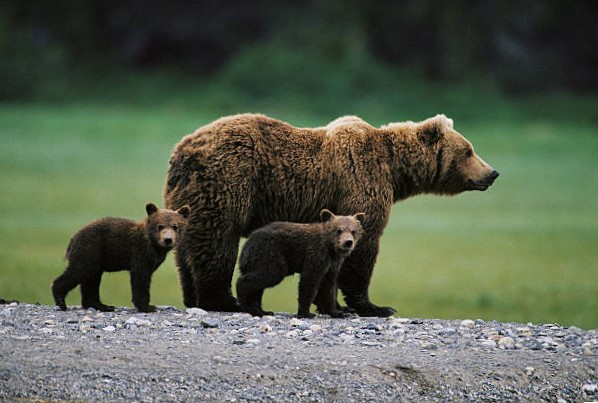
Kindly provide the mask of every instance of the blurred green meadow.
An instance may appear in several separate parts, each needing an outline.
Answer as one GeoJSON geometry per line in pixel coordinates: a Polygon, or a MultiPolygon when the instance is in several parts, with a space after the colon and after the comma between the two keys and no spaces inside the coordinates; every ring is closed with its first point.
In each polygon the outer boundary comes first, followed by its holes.
{"type": "MultiPolygon", "coordinates": [[[[598,329],[598,98],[560,93],[512,99],[484,87],[433,86],[409,76],[394,83],[401,87],[371,97],[331,92],[331,99],[243,97],[224,84],[188,83],[176,77],[153,76],[122,81],[106,89],[101,81],[66,100],[0,104],[0,246],[0,298],[30,303],[53,304],[49,284],[65,269],[64,252],[70,237],[87,222],[103,216],[119,216],[142,219],[147,201],[160,203],[170,151],[182,136],[225,114],[251,111],[265,113],[299,126],[320,126],[342,114],[357,114],[376,126],[390,121],[421,120],[442,112],[455,119],[455,128],[471,140],[479,154],[502,174],[488,192],[472,192],[453,197],[419,196],[395,205],[385,233],[369,293],[375,304],[396,307],[399,317],[462,318],[571,325],[598,329]]],[[[171,255],[153,277],[152,303],[183,307],[174,261],[171,255]]],[[[100,292],[105,303],[131,306],[128,272],[105,275],[100,292]]],[[[264,304],[268,310],[296,312],[296,277],[266,292],[264,304]]],[[[78,288],[67,298],[68,305],[80,305],[78,288]]]]}

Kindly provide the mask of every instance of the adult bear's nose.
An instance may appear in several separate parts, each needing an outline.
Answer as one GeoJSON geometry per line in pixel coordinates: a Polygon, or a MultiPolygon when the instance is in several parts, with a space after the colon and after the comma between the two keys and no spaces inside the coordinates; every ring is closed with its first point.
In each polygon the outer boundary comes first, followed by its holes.
{"type": "Polygon", "coordinates": [[[348,249],[352,247],[353,245],[353,240],[347,240],[343,243],[343,247],[346,249],[348,249]]]}
{"type": "Polygon", "coordinates": [[[499,177],[499,172],[496,170],[494,170],[494,171],[490,173],[490,176],[492,180],[494,180],[499,177]]]}

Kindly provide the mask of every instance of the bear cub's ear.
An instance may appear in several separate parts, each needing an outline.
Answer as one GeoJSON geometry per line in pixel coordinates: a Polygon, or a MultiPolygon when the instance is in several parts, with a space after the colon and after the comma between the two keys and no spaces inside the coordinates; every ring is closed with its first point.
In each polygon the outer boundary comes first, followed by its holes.
{"type": "Polygon", "coordinates": [[[152,203],[148,203],[146,206],[146,211],[148,215],[149,216],[150,216],[158,211],[158,209],[156,205],[152,203]]]}
{"type": "Polygon", "coordinates": [[[330,210],[326,209],[322,209],[320,213],[320,216],[321,222],[325,223],[326,222],[331,221],[335,216],[330,210]]]}
{"type": "Polygon", "coordinates": [[[449,118],[442,114],[439,114],[420,123],[417,129],[417,135],[419,140],[424,144],[431,145],[438,141],[441,137],[449,129],[453,129],[453,120],[449,118]]]}
{"type": "Polygon", "coordinates": [[[188,217],[191,211],[190,207],[188,205],[184,205],[184,206],[177,210],[177,214],[178,213],[185,218],[189,218],[188,217]]]}
{"type": "Polygon", "coordinates": [[[363,225],[365,221],[365,213],[358,213],[354,215],[355,220],[356,219],[363,225]]]}

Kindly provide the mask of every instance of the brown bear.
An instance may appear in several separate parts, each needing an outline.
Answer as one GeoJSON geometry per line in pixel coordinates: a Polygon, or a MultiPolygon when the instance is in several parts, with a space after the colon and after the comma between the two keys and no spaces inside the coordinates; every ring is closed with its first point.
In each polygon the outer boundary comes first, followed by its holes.
{"type": "Polygon", "coordinates": [[[127,219],[107,217],[97,220],[84,227],[73,236],[67,248],[66,257],[68,264],[65,272],[53,281],[52,291],[56,304],[61,310],[67,310],[65,299],[68,292],[80,284],[83,308],[94,308],[101,311],[113,311],[114,307],[103,304],[100,300],[99,291],[102,273],[129,270],[133,304],[141,312],[154,312],[156,307],[150,304],[150,283],[152,275],[165,259],[167,254],[178,242],[187,224],[190,208],[186,205],[175,211],[158,208],[150,202],[146,206],[147,218],[139,222],[127,219]]]}
{"type": "Polygon", "coordinates": [[[243,114],[222,118],[200,128],[180,141],[171,155],[164,195],[165,206],[175,209],[187,204],[193,209],[187,230],[177,250],[176,258],[185,305],[210,310],[233,311],[239,309],[231,292],[231,282],[237,256],[240,237],[273,221],[315,222],[322,207],[343,215],[364,212],[368,218],[364,226],[364,235],[351,255],[345,260],[338,278],[338,285],[344,296],[346,304],[361,316],[388,316],[396,312],[393,308],[376,306],[369,301],[368,288],[379,247],[379,240],[388,221],[392,204],[423,192],[450,196],[464,191],[489,189],[499,173],[476,155],[470,142],[454,129],[452,120],[441,114],[421,122],[394,123],[377,128],[354,116],[340,118],[321,128],[301,128],[258,114],[243,114]]]}
{"type": "Polygon", "coordinates": [[[298,316],[305,318],[315,317],[310,312],[311,305],[316,299],[320,314],[328,314],[332,317],[343,317],[344,313],[337,308],[337,277],[344,260],[354,249],[362,233],[362,223],[365,217],[362,212],[352,216],[336,216],[326,208],[320,212],[321,223],[306,224],[285,222],[275,222],[254,231],[250,234],[242,250],[239,261],[241,275],[236,283],[237,297],[242,310],[257,316],[273,314],[262,310],[262,296],[265,288],[276,286],[287,276],[300,273],[298,304],[298,316]]]}

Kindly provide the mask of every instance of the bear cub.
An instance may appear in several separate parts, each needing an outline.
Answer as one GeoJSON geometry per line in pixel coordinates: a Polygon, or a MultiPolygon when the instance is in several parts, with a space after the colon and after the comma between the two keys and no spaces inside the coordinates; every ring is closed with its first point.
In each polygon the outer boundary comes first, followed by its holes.
{"type": "Polygon", "coordinates": [[[273,313],[262,310],[262,298],[265,288],[272,287],[278,284],[287,276],[300,272],[298,306],[298,316],[304,318],[315,317],[310,312],[311,303],[315,303],[322,314],[328,314],[332,317],[343,317],[345,313],[337,307],[337,278],[341,267],[345,259],[354,249],[363,232],[362,227],[366,214],[360,213],[353,216],[337,216],[327,209],[323,209],[320,213],[321,222],[308,224],[285,222],[275,222],[252,232],[244,245],[239,261],[241,274],[236,285],[238,302],[242,310],[256,316],[268,315],[273,313]]]}
{"type": "Polygon", "coordinates": [[[102,273],[129,270],[133,304],[141,312],[154,312],[156,307],[150,304],[150,284],[152,275],[165,259],[168,252],[175,247],[185,228],[190,211],[189,206],[184,206],[177,210],[159,209],[150,202],[146,207],[147,216],[144,220],[137,222],[129,219],[108,217],[97,220],[85,226],[72,237],[66,251],[67,267],[62,275],[55,279],[52,286],[53,297],[60,310],[67,310],[65,299],[68,292],[80,284],[83,309],[94,308],[100,311],[113,311],[115,307],[103,304],[100,300],[99,291],[102,273]]]}

